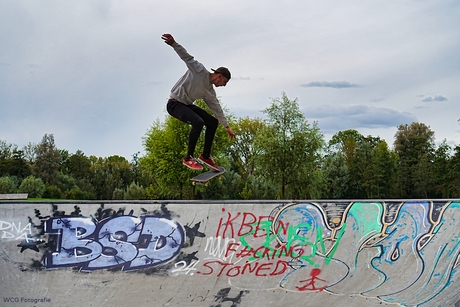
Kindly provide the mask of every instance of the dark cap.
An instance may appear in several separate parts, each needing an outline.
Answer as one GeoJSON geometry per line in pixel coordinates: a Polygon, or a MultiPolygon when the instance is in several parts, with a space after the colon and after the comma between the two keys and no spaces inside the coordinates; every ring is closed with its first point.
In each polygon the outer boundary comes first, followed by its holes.
{"type": "Polygon", "coordinates": [[[215,70],[213,69],[210,69],[215,73],[221,74],[222,75],[228,79],[229,81],[231,78],[231,74],[229,70],[225,67],[220,67],[215,70]]]}

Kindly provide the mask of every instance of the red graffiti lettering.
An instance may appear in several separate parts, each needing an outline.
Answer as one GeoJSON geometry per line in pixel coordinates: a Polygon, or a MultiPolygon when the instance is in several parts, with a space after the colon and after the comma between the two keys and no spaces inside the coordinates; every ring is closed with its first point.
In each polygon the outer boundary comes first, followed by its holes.
{"type": "Polygon", "coordinates": [[[235,277],[240,275],[251,274],[255,276],[261,277],[268,276],[275,276],[280,275],[285,273],[289,265],[289,263],[283,260],[279,260],[275,262],[266,262],[262,263],[257,261],[255,262],[249,262],[242,265],[237,265],[223,262],[219,260],[214,260],[203,263],[203,266],[207,269],[205,271],[196,272],[203,275],[210,275],[216,272],[218,277],[224,275],[228,277],[235,277]]]}
{"type": "MultiPolygon", "coordinates": [[[[243,212],[245,213],[237,212],[234,216],[229,212],[227,212],[227,216],[220,218],[216,232],[216,237],[225,237],[246,236],[251,235],[255,238],[258,238],[270,235],[283,234],[287,234],[289,226],[289,223],[284,224],[281,220],[278,221],[273,233],[272,229],[273,217],[264,215],[258,216],[250,212],[243,212]]],[[[223,207],[221,212],[226,212],[226,211],[223,207]]]]}
{"type": "Polygon", "coordinates": [[[216,237],[234,237],[234,228],[233,224],[235,220],[239,218],[241,213],[237,212],[236,216],[232,217],[231,213],[227,213],[227,220],[224,224],[222,217],[219,222],[219,226],[216,233],[216,237]],[[227,229],[230,232],[227,236],[227,229]],[[223,227],[222,234],[221,232],[221,228],[223,227]]]}
{"type": "Polygon", "coordinates": [[[232,243],[229,243],[226,250],[225,257],[228,257],[229,253],[235,253],[240,246],[241,244],[239,242],[233,243],[235,242],[230,242],[232,243]],[[235,245],[236,249],[233,248],[235,245]]]}
{"type": "Polygon", "coordinates": [[[240,227],[238,232],[238,236],[242,236],[253,232],[253,225],[256,223],[257,219],[255,215],[254,214],[245,212],[244,214],[243,212],[243,218],[242,223],[240,227]],[[248,219],[247,221],[248,217],[252,218],[249,221],[248,219]],[[249,228],[248,230],[244,231],[245,228],[249,228]]]}

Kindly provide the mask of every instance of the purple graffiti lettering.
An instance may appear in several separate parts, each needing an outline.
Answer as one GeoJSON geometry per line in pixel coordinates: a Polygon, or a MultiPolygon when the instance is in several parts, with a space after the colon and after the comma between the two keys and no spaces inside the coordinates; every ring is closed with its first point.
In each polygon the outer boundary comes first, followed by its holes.
{"type": "Polygon", "coordinates": [[[81,264],[91,261],[99,257],[102,251],[102,245],[90,237],[96,230],[96,225],[91,219],[78,217],[69,217],[67,218],[53,218],[46,221],[45,226],[45,234],[49,235],[53,244],[54,248],[52,252],[46,254],[44,264],[46,268],[51,268],[75,266],[81,264]]]}
{"type": "Polygon", "coordinates": [[[125,270],[134,270],[151,267],[167,262],[179,254],[185,236],[184,231],[180,224],[164,218],[151,216],[145,216],[140,218],[131,216],[117,216],[119,217],[108,218],[98,223],[88,218],[77,217],[53,218],[46,221],[45,226],[45,234],[49,235],[49,245],[53,247],[51,252],[46,254],[44,264],[46,268],[54,268],[76,266],[80,266],[82,270],[94,270],[121,266],[125,270]]]}

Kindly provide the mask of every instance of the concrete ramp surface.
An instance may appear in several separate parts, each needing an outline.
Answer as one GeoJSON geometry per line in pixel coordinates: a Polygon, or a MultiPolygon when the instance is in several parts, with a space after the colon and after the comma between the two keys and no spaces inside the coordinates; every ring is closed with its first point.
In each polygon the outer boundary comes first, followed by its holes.
{"type": "Polygon", "coordinates": [[[33,202],[0,200],[0,306],[184,306],[188,307],[347,306],[460,306],[460,200],[272,201],[165,201],[33,202]]]}

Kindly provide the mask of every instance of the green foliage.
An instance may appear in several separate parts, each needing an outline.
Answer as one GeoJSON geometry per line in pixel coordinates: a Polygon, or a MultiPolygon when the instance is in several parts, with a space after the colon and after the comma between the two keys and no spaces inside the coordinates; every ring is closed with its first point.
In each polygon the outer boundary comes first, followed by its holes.
{"type": "Polygon", "coordinates": [[[256,170],[256,158],[260,153],[262,149],[256,146],[256,137],[261,130],[266,129],[265,124],[260,118],[251,119],[246,117],[239,119],[232,124],[232,129],[237,136],[236,140],[230,146],[229,150],[232,161],[232,169],[242,176],[242,180],[246,180],[251,175],[255,174],[256,170]]]}
{"type": "Polygon", "coordinates": [[[348,183],[348,168],[345,161],[345,157],[343,153],[339,151],[340,152],[332,153],[326,157],[322,168],[322,172],[324,185],[324,191],[319,190],[319,193],[317,193],[318,198],[343,199],[347,197],[348,183]]]}
{"type": "MultiPolygon", "coordinates": [[[[168,116],[163,124],[158,120],[156,120],[144,138],[144,147],[146,152],[146,156],[140,160],[146,171],[151,177],[153,182],[148,189],[149,198],[190,199],[194,198],[192,185],[189,179],[197,173],[188,169],[182,165],[182,159],[186,155],[188,138],[190,126],[172,117],[168,116]]],[[[227,132],[220,124],[217,130],[212,149],[212,154],[217,164],[224,165],[227,159],[226,154],[230,143],[227,132]]],[[[203,148],[203,138],[200,138],[197,144],[195,155],[198,156],[203,148]]],[[[209,111],[202,100],[195,102],[200,107],[209,111]]],[[[221,197],[220,193],[215,196],[209,196],[208,190],[205,194],[212,198],[221,197]]]]}
{"type": "Polygon", "coordinates": [[[132,182],[124,194],[124,199],[127,200],[142,200],[147,199],[147,194],[145,190],[142,186],[137,185],[136,183],[132,182]]]}
{"type": "Polygon", "coordinates": [[[328,150],[335,152],[341,152],[345,160],[347,167],[351,165],[358,143],[362,141],[364,137],[357,130],[351,129],[347,129],[349,130],[340,131],[333,135],[331,139],[328,144],[328,150]]]}
{"type": "Polygon", "coordinates": [[[45,134],[43,138],[41,143],[36,147],[36,159],[33,168],[33,172],[34,176],[40,178],[47,184],[55,184],[60,167],[61,157],[61,152],[56,148],[53,134],[45,134]]]}
{"type": "Polygon", "coordinates": [[[183,197],[192,198],[192,191],[190,186],[186,186],[193,173],[188,169],[182,165],[182,158],[186,155],[189,126],[172,117],[168,117],[164,124],[157,121],[153,124],[150,130],[144,138],[144,144],[146,155],[142,160],[147,172],[153,177],[153,183],[149,188],[149,194],[151,198],[158,198],[183,199],[183,197]]]}
{"type": "Polygon", "coordinates": [[[323,170],[328,183],[328,196],[332,198],[376,198],[393,197],[395,193],[396,167],[397,157],[394,153],[390,151],[386,142],[377,137],[369,136],[365,137],[355,130],[350,129],[336,133],[329,142],[328,150],[330,154],[326,158],[323,170]]]}
{"type": "Polygon", "coordinates": [[[62,199],[64,195],[64,194],[61,190],[61,189],[54,185],[50,185],[52,186],[47,186],[45,191],[43,195],[43,198],[54,199],[62,199]]]}
{"type": "Polygon", "coordinates": [[[244,187],[242,192],[240,192],[241,197],[246,200],[251,199],[252,194],[253,194],[251,189],[248,188],[248,186],[247,181],[245,186],[246,187],[244,187]]]}
{"type": "Polygon", "coordinates": [[[93,159],[90,169],[91,173],[91,183],[94,190],[99,199],[112,199],[114,190],[117,189],[123,189],[129,185],[132,180],[132,175],[131,166],[125,158],[116,155],[105,158],[99,158],[93,159]]]}
{"type": "Polygon", "coordinates": [[[123,189],[119,188],[115,188],[115,189],[112,194],[112,199],[115,200],[122,200],[124,199],[124,195],[125,193],[123,189]]]}
{"type": "Polygon", "coordinates": [[[27,162],[24,157],[24,153],[22,150],[18,150],[16,146],[11,144],[6,144],[6,142],[0,143],[0,154],[2,158],[0,158],[0,176],[4,176],[6,175],[13,176],[23,179],[31,174],[31,170],[30,166],[27,162]]]}
{"type": "MultiPolygon", "coordinates": [[[[87,157],[80,149],[74,154],[56,148],[53,135],[46,134],[38,145],[30,143],[20,150],[16,145],[0,140],[0,193],[28,193],[30,198],[103,199],[261,199],[299,198],[322,199],[400,198],[460,198],[460,146],[450,147],[445,139],[436,149],[434,142],[434,132],[423,123],[400,125],[395,136],[394,149],[390,149],[387,143],[378,137],[364,136],[354,129],[339,131],[331,138],[325,152],[323,136],[316,123],[309,124],[299,109],[297,100],[292,101],[282,92],[282,97],[274,99],[264,111],[268,119],[229,117],[230,125],[238,138],[231,143],[225,130],[220,124],[213,146],[213,155],[217,163],[225,167],[226,171],[220,178],[211,180],[207,186],[191,186],[190,178],[197,173],[183,166],[181,161],[187,150],[187,142],[190,126],[168,116],[164,122],[156,121],[143,139],[146,155],[134,154],[131,162],[120,156],[115,155],[106,158],[93,156],[87,157]]],[[[203,138],[199,139],[196,150],[198,156],[203,146],[203,138]]],[[[208,109],[203,101],[197,101],[200,107],[208,109]]]]}
{"type": "Polygon", "coordinates": [[[398,158],[396,154],[390,150],[386,142],[385,141],[381,141],[374,147],[371,155],[372,159],[373,167],[371,168],[373,180],[373,189],[370,194],[370,197],[381,198],[392,198],[396,196],[397,170],[397,166],[398,158]]]}
{"type": "Polygon", "coordinates": [[[37,145],[33,143],[29,142],[28,143],[28,144],[22,148],[22,150],[24,153],[24,157],[27,163],[31,164],[35,163],[36,157],[37,145]]]}
{"type": "Polygon", "coordinates": [[[37,178],[32,175],[24,179],[21,184],[19,188],[19,192],[22,193],[28,193],[30,198],[41,198],[46,190],[46,186],[43,182],[41,178],[37,178]]]}
{"type": "Polygon", "coordinates": [[[6,141],[0,140],[0,160],[3,160],[11,158],[14,150],[17,150],[17,146],[13,144],[7,143],[6,141]]]}
{"type": "Polygon", "coordinates": [[[67,175],[61,172],[59,172],[57,176],[57,180],[56,187],[60,190],[64,192],[70,190],[76,186],[76,179],[73,177],[69,175],[67,175]]]}
{"type": "Polygon", "coordinates": [[[309,196],[309,185],[311,181],[309,177],[316,167],[319,162],[320,156],[320,152],[324,144],[323,136],[315,122],[311,127],[300,110],[296,100],[289,100],[286,94],[282,92],[282,98],[273,99],[270,107],[264,110],[268,117],[265,126],[257,136],[257,147],[260,153],[259,158],[259,162],[262,166],[259,171],[271,182],[279,187],[279,194],[281,198],[289,197],[296,198],[303,198],[309,196]]]}
{"type": "Polygon", "coordinates": [[[81,190],[79,187],[75,186],[75,187],[65,193],[65,199],[80,200],[92,200],[96,199],[96,198],[93,193],[86,191],[81,190]]]}
{"type": "Polygon", "coordinates": [[[91,163],[88,157],[86,157],[82,151],[78,150],[77,149],[77,153],[71,155],[65,160],[64,165],[67,174],[71,176],[76,179],[88,179],[91,173],[90,167],[91,169],[91,163]]]}
{"type": "Polygon", "coordinates": [[[457,145],[454,149],[454,154],[452,157],[449,161],[448,166],[449,164],[449,169],[447,177],[447,187],[448,193],[450,197],[456,197],[456,198],[460,197],[460,145],[457,145]]]}
{"type": "Polygon", "coordinates": [[[0,177],[0,194],[5,194],[16,193],[17,189],[17,186],[15,181],[12,177],[8,176],[2,176],[4,177],[0,177]]]}
{"type": "Polygon", "coordinates": [[[437,149],[436,148],[433,164],[433,181],[435,197],[438,198],[449,198],[451,197],[449,189],[449,185],[450,161],[452,154],[452,148],[448,145],[446,140],[444,139],[437,149]]]}
{"type": "Polygon", "coordinates": [[[434,133],[429,127],[422,123],[415,122],[410,125],[402,125],[398,126],[398,130],[395,135],[394,148],[395,146],[395,152],[398,156],[398,175],[399,193],[404,198],[415,198],[424,197],[424,195],[431,195],[430,187],[430,183],[426,181],[425,174],[429,175],[432,174],[431,165],[435,149],[434,144],[434,133]]]}

